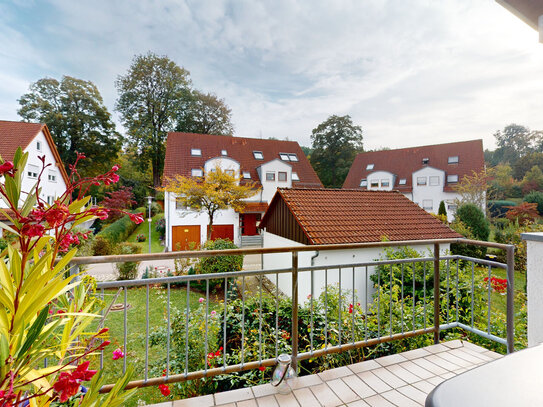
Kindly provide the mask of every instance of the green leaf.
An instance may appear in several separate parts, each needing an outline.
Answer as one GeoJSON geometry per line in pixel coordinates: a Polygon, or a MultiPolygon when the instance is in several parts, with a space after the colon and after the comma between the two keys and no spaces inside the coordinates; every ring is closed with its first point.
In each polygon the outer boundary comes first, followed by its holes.
{"type": "Polygon", "coordinates": [[[25,342],[19,350],[16,357],[19,358],[26,353],[27,350],[29,349],[40,334],[46,322],[49,312],[49,306],[45,306],[42,310],[28,331],[28,333],[25,342]]]}
{"type": "Polygon", "coordinates": [[[9,356],[9,344],[6,336],[1,334],[0,339],[0,366],[4,366],[6,360],[9,356]]]}
{"type": "MultiPolygon", "coordinates": [[[[2,222],[0,222],[0,228],[10,232],[18,236],[19,236],[19,233],[17,232],[12,228],[6,224],[2,222]]],[[[4,214],[5,216],[9,218],[9,217],[4,211],[0,209],[0,213],[4,214]]],[[[10,219],[11,221],[11,218],[10,219]]]]}
{"type": "MultiPolygon", "coordinates": [[[[37,199],[35,193],[29,193],[20,211],[21,215],[25,217],[31,212],[32,208],[36,205],[37,199]]],[[[32,187],[32,191],[33,191],[35,187],[32,187]]]]}
{"type": "Polygon", "coordinates": [[[68,207],[70,213],[76,213],[80,212],[81,208],[83,208],[89,201],[91,197],[90,194],[89,196],[82,198],[84,199],[77,200],[71,203],[68,207]]]}

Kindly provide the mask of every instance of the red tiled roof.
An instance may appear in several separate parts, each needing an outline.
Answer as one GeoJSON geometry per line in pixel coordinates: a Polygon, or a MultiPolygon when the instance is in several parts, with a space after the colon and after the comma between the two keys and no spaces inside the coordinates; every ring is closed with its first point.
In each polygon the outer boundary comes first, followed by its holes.
{"type": "Polygon", "coordinates": [[[283,199],[312,244],[338,244],[345,243],[380,242],[384,236],[392,241],[456,238],[462,237],[397,191],[375,191],[344,189],[297,189],[279,188],[262,220],[260,227],[266,227],[266,223],[272,215],[276,200],[283,199]]]}
{"type": "Polygon", "coordinates": [[[248,202],[245,206],[243,210],[238,212],[245,213],[254,213],[256,212],[261,213],[265,212],[269,205],[265,202],[248,202]]]}
{"type": "MultiPolygon", "coordinates": [[[[460,182],[465,175],[471,175],[473,171],[480,172],[484,167],[484,156],[482,140],[468,141],[417,147],[361,153],[356,156],[344,183],[343,188],[360,188],[360,181],[367,178],[371,173],[378,171],[387,171],[397,176],[392,188],[404,192],[412,192],[412,173],[427,166],[445,171],[446,175],[457,175],[460,182]],[[448,164],[448,157],[458,156],[460,161],[456,164],[448,164]],[[399,185],[398,181],[403,178],[407,180],[405,185],[399,185]],[[367,164],[374,164],[373,170],[366,170],[367,164]],[[422,160],[427,157],[429,160],[427,165],[423,165],[422,160]]],[[[453,185],[445,184],[444,191],[453,191],[453,185]]]]}
{"type": "Polygon", "coordinates": [[[286,163],[292,166],[292,171],[298,174],[300,181],[292,182],[297,186],[322,188],[322,184],[297,142],[291,141],[259,139],[201,134],[172,132],[168,134],[164,170],[164,179],[173,177],[177,174],[184,176],[191,176],[191,169],[204,167],[204,163],[209,159],[222,156],[221,150],[227,150],[227,157],[238,161],[241,166],[241,171],[250,171],[252,181],[256,181],[260,185],[257,168],[263,164],[276,159],[280,159],[279,153],[295,153],[298,158],[298,162],[286,161],[286,163]],[[261,151],[264,157],[263,161],[254,158],[253,151],[261,151]],[[201,149],[202,156],[191,156],[191,148],[201,149]]]}
{"type": "Polygon", "coordinates": [[[12,161],[18,146],[25,150],[31,142],[41,130],[43,132],[56,161],[57,166],[67,185],[69,180],[66,171],[56,148],[56,146],[46,125],[42,123],[35,123],[8,121],[0,120],[0,156],[5,160],[12,161]]]}

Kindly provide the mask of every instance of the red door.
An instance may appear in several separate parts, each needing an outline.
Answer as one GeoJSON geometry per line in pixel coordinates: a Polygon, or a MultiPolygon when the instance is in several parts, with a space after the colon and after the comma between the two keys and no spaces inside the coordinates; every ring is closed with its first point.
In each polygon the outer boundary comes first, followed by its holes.
{"type": "Polygon", "coordinates": [[[257,219],[257,214],[259,217],[259,214],[249,213],[245,214],[243,214],[242,225],[242,235],[247,236],[253,236],[258,234],[257,231],[256,225],[257,219]]]}
{"type": "MultiPolygon", "coordinates": [[[[234,226],[235,225],[232,224],[228,225],[213,225],[213,229],[211,235],[211,240],[222,239],[228,239],[232,241],[234,240],[234,226]]],[[[209,231],[209,227],[208,225],[208,229],[209,231]]]]}

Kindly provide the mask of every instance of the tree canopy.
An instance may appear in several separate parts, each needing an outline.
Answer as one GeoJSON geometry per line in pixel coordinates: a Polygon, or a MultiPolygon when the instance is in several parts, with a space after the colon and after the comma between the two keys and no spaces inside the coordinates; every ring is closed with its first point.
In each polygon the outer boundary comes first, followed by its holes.
{"type": "Polygon", "coordinates": [[[499,163],[509,163],[512,165],[520,158],[525,156],[530,153],[540,149],[543,137],[542,132],[538,131],[533,131],[524,126],[515,124],[510,124],[501,131],[498,130],[494,135],[498,148],[492,153],[491,164],[495,165],[499,163]]]}
{"type": "Polygon", "coordinates": [[[176,119],[176,131],[204,134],[229,135],[233,135],[233,126],[231,122],[231,111],[223,99],[218,98],[215,94],[209,93],[205,94],[197,90],[193,90],[187,99],[184,108],[178,111],[176,119]]]}
{"type": "Polygon", "coordinates": [[[92,82],[68,76],[63,76],[60,82],[53,78],[43,78],[30,85],[30,92],[23,95],[18,101],[21,107],[17,112],[24,120],[43,122],[48,126],[61,158],[66,166],[76,161],[76,152],[84,153],[88,158],[80,162],[79,171],[81,175],[92,176],[111,168],[112,163],[116,158],[122,144],[122,137],[116,132],[114,124],[97,87],[92,82]]]}
{"type": "Polygon", "coordinates": [[[350,116],[339,116],[333,115],[313,129],[311,137],[312,145],[313,150],[309,160],[325,187],[341,187],[347,175],[356,154],[363,151],[362,136],[362,127],[354,125],[350,116]]]}

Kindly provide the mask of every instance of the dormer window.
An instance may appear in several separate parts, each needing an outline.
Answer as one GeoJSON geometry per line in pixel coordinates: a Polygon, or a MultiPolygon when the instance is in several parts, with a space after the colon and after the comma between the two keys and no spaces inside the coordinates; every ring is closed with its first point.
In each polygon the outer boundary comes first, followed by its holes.
{"type": "Polygon", "coordinates": [[[285,172],[278,172],[278,181],[282,182],[286,182],[287,180],[287,173],[285,172]]]}
{"type": "Polygon", "coordinates": [[[251,175],[250,172],[246,171],[244,171],[243,174],[243,178],[246,179],[251,179],[251,175]]]}
{"type": "Polygon", "coordinates": [[[298,160],[298,158],[296,154],[294,153],[289,153],[288,156],[290,160],[290,161],[297,162],[298,160]]]}
{"type": "Polygon", "coordinates": [[[203,170],[201,169],[192,169],[191,171],[191,175],[194,177],[202,177],[203,175],[203,170]]]}
{"type": "Polygon", "coordinates": [[[221,155],[223,156],[227,156],[228,154],[227,155],[227,150],[221,150],[221,155]]]}
{"type": "Polygon", "coordinates": [[[284,161],[290,161],[289,156],[287,153],[279,153],[280,159],[284,161]]]}
{"type": "Polygon", "coordinates": [[[417,185],[422,186],[423,186],[427,185],[427,177],[417,177],[417,185]]]}
{"type": "Polygon", "coordinates": [[[404,178],[405,179],[400,179],[399,181],[399,185],[406,185],[406,179],[404,178]]]}
{"type": "Polygon", "coordinates": [[[374,188],[378,188],[379,186],[379,180],[371,180],[370,183],[371,187],[374,188]]]}
{"type": "Polygon", "coordinates": [[[366,166],[366,170],[373,170],[374,168],[374,164],[369,164],[366,166]]]}
{"type": "Polygon", "coordinates": [[[381,187],[389,187],[390,183],[389,179],[385,179],[381,180],[381,187]]]}
{"type": "Polygon", "coordinates": [[[42,151],[42,143],[39,141],[36,142],[36,147],[38,151],[42,151]]]}
{"type": "Polygon", "coordinates": [[[448,158],[448,164],[455,164],[459,162],[459,157],[457,156],[451,156],[449,157],[448,158]]]}
{"type": "Polygon", "coordinates": [[[368,184],[367,179],[362,179],[360,182],[360,187],[367,187],[368,184]]]}
{"type": "Polygon", "coordinates": [[[229,169],[225,170],[225,173],[229,176],[233,177],[235,175],[235,171],[232,169],[229,169]]]}
{"type": "Polygon", "coordinates": [[[266,181],[275,181],[275,172],[266,172],[266,181]]]}
{"type": "Polygon", "coordinates": [[[261,151],[253,151],[254,158],[258,160],[262,160],[264,159],[263,154],[261,151]]]}
{"type": "Polygon", "coordinates": [[[447,182],[450,183],[457,183],[458,181],[458,175],[454,174],[455,175],[448,175],[447,178],[447,182]]]}
{"type": "Polygon", "coordinates": [[[194,156],[201,156],[202,154],[201,149],[194,148],[192,149],[191,150],[191,155],[194,156]]]}
{"type": "Polygon", "coordinates": [[[427,165],[429,162],[429,158],[423,158],[422,160],[422,164],[425,165],[427,165]]]}
{"type": "Polygon", "coordinates": [[[291,177],[293,182],[294,181],[299,181],[300,179],[297,173],[296,172],[292,172],[291,177]]]}

